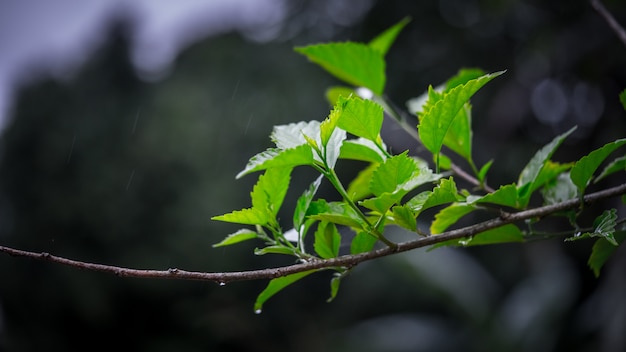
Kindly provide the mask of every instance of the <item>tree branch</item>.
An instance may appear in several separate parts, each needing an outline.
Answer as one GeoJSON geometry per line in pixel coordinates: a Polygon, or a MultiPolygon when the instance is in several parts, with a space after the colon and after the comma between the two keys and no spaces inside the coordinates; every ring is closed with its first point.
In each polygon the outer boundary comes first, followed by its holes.
{"type": "Polygon", "coordinates": [[[626,45],[626,31],[617,21],[613,16],[599,0],[591,0],[591,4],[598,13],[604,18],[607,23],[611,28],[617,35],[624,45],[626,45]]]}
{"type": "MultiPolygon", "coordinates": [[[[310,261],[305,263],[282,267],[257,270],[234,272],[220,272],[216,273],[187,271],[174,268],[163,270],[143,270],[83,262],[56,256],[46,253],[38,253],[0,246],[0,251],[13,256],[25,257],[57,263],[76,268],[113,274],[122,277],[174,279],[212,281],[221,284],[237,281],[265,279],[271,279],[305,271],[337,267],[353,267],[363,262],[382,257],[423,247],[447,241],[472,236],[488,230],[531,218],[542,217],[561,211],[576,208],[581,204],[578,198],[551,205],[544,206],[514,213],[506,213],[499,217],[480,223],[462,228],[448,231],[440,234],[400,243],[394,248],[388,247],[355,255],[346,255],[331,259],[310,261]]],[[[618,186],[586,195],[583,199],[585,205],[604,199],[626,194],[626,183],[618,186]]]]}

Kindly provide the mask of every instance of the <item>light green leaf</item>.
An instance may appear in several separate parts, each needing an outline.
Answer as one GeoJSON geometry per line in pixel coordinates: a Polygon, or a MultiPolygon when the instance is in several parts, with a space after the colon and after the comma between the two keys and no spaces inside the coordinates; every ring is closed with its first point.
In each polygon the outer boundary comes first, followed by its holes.
{"type": "Polygon", "coordinates": [[[255,313],[260,314],[262,311],[263,305],[267,300],[286,287],[303,278],[317,271],[318,270],[310,270],[312,271],[307,271],[293,274],[271,280],[268,285],[258,296],[255,303],[254,307],[255,313]]]}
{"type": "MultiPolygon", "coordinates": [[[[599,277],[601,269],[611,256],[618,248],[618,247],[613,244],[605,238],[599,238],[595,243],[592,248],[592,252],[588,261],[588,265],[593,271],[596,278],[599,277]]],[[[621,246],[626,238],[626,231],[618,231],[613,234],[615,239],[621,246]]]]}
{"type": "Polygon", "coordinates": [[[431,234],[438,234],[443,232],[450,226],[457,222],[460,218],[473,211],[477,209],[473,204],[460,203],[455,203],[443,209],[436,214],[435,218],[430,227],[431,234]]]}
{"type": "Polygon", "coordinates": [[[330,295],[326,302],[329,303],[333,301],[337,295],[339,290],[340,284],[343,277],[340,273],[336,273],[333,277],[330,282],[330,295]]]}
{"type": "Polygon", "coordinates": [[[479,171],[477,176],[479,180],[479,181],[484,182],[486,178],[486,175],[492,165],[493,161],[494,160],[490,160],[485,164],[483,165],[479,171]]]}
{"type": "Polygon", "coordinates": [[[366,100],[356,96],[352,96],[348,98],[340,98],[335,109],[340,109],[337,126],[358,137],[362,137],[370,140],[374,142],[378,140],[384,117],[384,111],[382,106],[371,100],[366,100]]]}
{"type": "Polygon", "coordinates": [[[484,75],[476,79],[471,80],[464,84],[459,85],[444,93],[442,97],[435,104],[421,115],[419,127],[419,136],[424,146],[435,155],[439,155],[445,137],[450,127],[459,111],[479,89],[494,78],[505,72],[501,71],[491,74],[484,75]]]}
{"type": "Polygon", "coordinates": [[[222,215],[211,217],[212,220],[234,223],[244,224],[251,225],[264,225],[268,223],[270,216],[267,212],[260,209],[252,208],[247,208],[222,215]]]}
{"type": "Polygon", "coordinates": [[[357,234],[353,239],[351,243],[351,254],[357,254],[371,251],[377,241],[377,238],[364,231],[362,231],[357,233],[357,234]]]}
{"type": "Polygon", "coordinates": [[[393,219],[396,224],[410,231],[416,232],[417,228],[415,215],[408,205],[404,205],[402,206],[393,206],[392,211],[393,219]]]}
{"type": "Polygon", "coordinates": [[[314,249],[320,257],[326,259],[338,257],[341,241],[341,237],[335,225],[335,224],[323,221],[318,224],[318,227],[315,233],[314,249]]]}
{"type": "Polygon", "coordinates": [[[466,103],[459,111],[454,118],[444,139],[443,144],[472,164],[472,141],[471,118],[471,104],[466,103]]]}
{"type": "Polygon", "coordinates": [[[312,219],[331,222],[339,225],[343,225],[358,229],[360,228],[364,228],[365,225],[363,221],[355,211],[355,210],[345,203],[341,202],[327,202],[321,198],[320,200],[312,201],[306,215],[312,219]]]}
{"type": "Polygon", "coordinates": [[[620,139],[610,143],[606,144],[602,147],[593,151],[576,162],[571,171],[570,176],[573,182],[579,189],[581,193],[583,193],[593,175],[602,162],[614,151],[618,148],[626,144],[626,139],[620,139]]]}
{"type": "Polygon", "coordinates": [[[291,168],[270,168],[265,171],[265,173],[260,176],[251,193],[252,204],[252,208],[263,210],[267,210],[274,217],[277,215],[288,189],[290,181],[291,168]]]}
{"type": "Polygon", "coordinates": [[[299,229],[304,223],[305,218],[311,202],[318,189],[322,179],[324,175],[320,175],[298,199],[294,211],[293,220],[294,228],[299,229]]]}
{"type": "Polygon", "coordinates": [[[311,147],[308,145],[304,144],[294,148],[282,150],[277,148],[271,148],[252,157],[244,169],[235,177],[238,179],[248,174],[258,171],[265,170],[271,168],[291,168],[303,165],[314,165],[314,159],[311,147]]]}
{"type": "Polygon", "coordinates": [[[412,198],[406,203],[416,215],[427,209],[443,204],[456,202],[462,200],[462,198],[458,193],[455,182],[453,180],[451,176],[449,179],[441,179],[439,185],[432,190],[434,191],[426,191],[419,194],[412,198]]]}
{"type": "Polygon", "coordinates": [[[393,205],[400,201],[404,193],[400,194],[386,192],[378,196],[366,199],[360,202],[359,201],[359,205],[369,209],[374,210],[382,214],[386,213],[393,205]]]}
{"type": "Polygon", "coordinates": [[[404,183],[414,176],[415,172],[419,171],[418,166],[415,160],[408,156],[406,150],[404,153],[393,156],[389,158],[376,169],[373,174],[370,185],[370,190],[374,195],[379,196],[385,193],[393,193],[404,183]]]}
{"type": "Polygon", "coordinates": [[[343,159],[359,160],[374,163],[381,163],[387,158],[373,142],[364,138],[359,138],[357,139],[345,140],[342,144],[339,157],[343,159]]]}
{"type": "Polygon", "coordinates": [[[348,195],[352,201],[357,201],[366,198],[372,194],[369,189],[369,185],[372,177],[373,172],[378,168],[378,163],[371,163],[370,165],[360,171],[356,177],[350,182],[346,191],[348,195]]]}
{"type": "Polygon", "coordinates": [[[332,75],[346,82],[355,86],[360,86],[368,88],[378,95],[382,95],[385,84],[385,63],[383,55],[377,50],[365,44],[350,42],[332,43],[312,45],[304,47],[296,47],[295,51],[304,55],[311,61],[319,65],[332,75]]]}
{"type": "Polygon", "coordinates": [[[248,229],[241,229],[236,232],[229,235],[224,239],[220,242],[213,245],[213,247],[219,247],[231,245],[248,240],[254,239],[258,237],[256,232],[252,231],[248,229]]]}
{"type": "Polygon", "coordinates": [[[369,42],[369,46],[373,49],[377,51],[382,55],[386,55],[386,54],[400,32],[410,21],[410,17],[406,17],[393,26],[383,32],[369,42]]]}
{"type": "Polygon", "coordinates": [[[622,157],[617,158],[607,165],[601,173],[594,181],[596,183],[608,176],[616,172],[622,171],[626,171],[626,156],[622,157]]]}
{"type": "Polygon", "coordinates": [[[257,248],[253,251],[255,255],[276,254],[291,255],[289,256],[295,255],[294,250],[288,247],[280,245],[271,245],[273,246],[269,246],[261,248],[257,248]]]}
{"type": "Polygon", "coordinates": [[[446,92],[459,85],[463,85],[472,80],[477,79],[486,74],[482,69],[476,68],[463,68],[458,71],[456,75],[447,80],[444,85],[442,92],[446,92]]]}

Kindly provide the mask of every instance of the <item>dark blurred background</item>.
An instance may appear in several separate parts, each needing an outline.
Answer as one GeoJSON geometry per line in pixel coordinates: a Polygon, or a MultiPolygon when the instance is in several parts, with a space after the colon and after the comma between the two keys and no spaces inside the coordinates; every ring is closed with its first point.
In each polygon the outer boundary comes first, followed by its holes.
{"type": "MultiPolygon", "coordinates": [[[[535,150],[576,124],[578,128],[554,157],[561,162],[573,161],[596,147],[626,135],[626,117],[617,96],[626,86],[626,48],[587,1],[455,0],[428,1],[337,0],[145,1],[7,1],[0,2],[0,112],[3,118],[0,145],[0,244],[84,261],[138,268],[210,271],[241,270],[288,264],[281,258],[252,256],[254,243],[216,249],[210,246],[239,227],[211,221],[209,217],[249,206],[249,193],[257,176],[234,179],[250,156],[270,146],[269,134],[273,125],[327,117],[330,107],[324,99],[324,89],[339,82],[292,50],[293,46],[340,40],[366,41],[406,16],[413,18],[387,56],[387,95],[399,106],[466,67],[479,67],[487,71],[508,70],[473,97],[474,153],[479,166],[493,158],[490,184],[513,183],[535,150]]],[[[0,254],[0,351],[99,351],[119,349],[142,351],[626,351],[626,256],[622,247],[597,280],[586,265],[592,242],[566,243],[559,239],[526,244],[462,249],[419,250],[363,264],[343,282],[337,300],[328,304],[328,275],[312,276],[272,298],[259,316],[251,310],[256,296],[266,285],[265,281],[239,282],[220,287],[212,283],[121,278],[0,254]]],[[[292,199],[316,176],[309,170],[297,170],[292,199]]],[[[626,3],[606,0],[605,4],[619,22],[626,25],[626,3]]],[[[415,148],[400,130],[388,127],[385,136],[403,148],[415,148]]]]}

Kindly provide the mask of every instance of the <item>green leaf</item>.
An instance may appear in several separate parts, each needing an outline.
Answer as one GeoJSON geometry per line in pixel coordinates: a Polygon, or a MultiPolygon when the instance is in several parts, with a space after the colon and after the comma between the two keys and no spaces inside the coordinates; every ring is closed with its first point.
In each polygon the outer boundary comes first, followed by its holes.
{"type": "Polygon", "coordinates": [[[626,89],[619,94],[619,99],[624,109],[626,110],[626,89]]]}
{"type": "Polygon", "coordinates": [[[410,17],[406,17],[393,26],[383,32],[369,42],[369,46],[373,49],[377,51],[382,55],[386,55],[386,54],[400,32],[410,21],[410,17]]]}
{"type": "Polygon", "coordinates": [[[265,171],[265,173],[260,176],[251,193],[252,204],[252,208],[269,211],[270,214],[275,217],[277,215],[289,187],[291,170],[290,168],[272,168],[265,171]]]}
{"type": "Polygon", "coordinates": [[[211,217],[212,220],[234,223],[244,224],[251,225],[264,225],[268,223],[269,219],[269,214],[259,209],[253,208],[247,208],[222,215],[211,217]]]}
{"type": "Polygon", "coordinates": [[[341,281],[343,277],[340,273],[336,273],[333,277],[330,282],[330,296],[327,300],[326,302],[329,303],[333,301],[337,295],[341,281]]]}
{"type": "Polygon", "coordinates": [[[293,220],[294,228],[299,229],[304,223],[305,218],[311,202],[318,189],[322,179],[324,175],[320,175],[298,199],[294,211],[293,220]]]}
{"type": "Polygon", "coordinates": [[[213,247],[219,247],[231,245],[248,240],[254,239],[258,237],[256,232],[252,231],[248,229],[241,229],[236,232],[229,235],[224,239],[220,242],[213,245],[213,247]]]}
{"type": "Polygon", "coordinates": [[[568,200],[576,198],[578,195],[577,188],[573,183],[568,173],[561,173],[557,178],[546,184],[541,193],[544,199],[545,204],[547,205],[559,203],[568,200]]]}
{"type": "MultiPolygon", "coordinates": [[[[599,277],[601,269],[618,247],[613,244],[605,238],[599,238],[595,243],[592,248],[592,252],[588,261],[588,265],[593,271],[596,278],[599,277]]],[[[618,231],[614,233],[615,240],[621,245],[626,238],[626,231],[618,231]]]]}
{"type": "Polygon", "coordinates": [[[493,161],[494,160],[491,160],[486,163],[486,164],[482,166],[478,173],[477,178],[478,176],[479,181],[484,182],[486,178],[486,175],[492,165],[493,161]]]}
{"type": "Polygon", "coordinates": [[[255,255],[276,254],[290,255],[291,256],[295,255],[294,250],[291,248],[285,246],[279,245],[271,245],[273,246],[269,246],[261,248],[257,248],[253,251],[255,255]]]}
{"type": "Polygon", "coordinates": [[[415,232],[417,229],[417,227],[415,215],[409,206],[404,205],[402,206],[393,206],[392,211],[393,219],[396,224],[410,231],[415,232]]]}
{"type": "Polygon", "coordinates": [[[274,126],[270,138],[275,144],[278,149],[291,149],[308,143],[307,142],[304,136],[311,136],[316,137],[320,135],[320,122],[315,120],[307,122],[302,121],[300,122],[274,126]]]}
{"type": "Polygon", "coordinates": [[[503,185],[497,190],[491,193],[489,193],[475,201],[481,203],[488,203],[506,206],[514,208],[518,208],[518,199],[517,188],[513,183],[508,185],[503,185]]]}
{"type": "Polygon", "coordinates": [[[335,109],[340,109],[337,126],[356,136],[365,138],[375,142],[378,140],[384,117],[384,111],[382,106],[371,100],[367,100],[354,96],[347,98],[340,98],[335,109]]]}
{"type": "Polygon", "coordinates": [[[416,215],[427,209],[440,205],[448,203],[451,203],[462,200],[458,193],[455,182],[453,180],[451,176],[449,179],[441,179],[439,185],[432,190],[434,191],[426,191],[419,194],[412,198],[406,203],[416,215]]]}
{"type": "Polygon", "coordinates": [[[626,139],[620,139],[610,143],[609,143],[600,148],[593,151],[576,162],[571,171],[570,176],[573,182],[579,189],[581,194],[583,193],[593,175],[602,162],[614,151],[626,143],[626,139]]]}
{"type": "Polygon", "coordinates": [[[271,280],[268,285],[258,296],[255,303],[254,307],[255,313],[260,314],[262,311],[263,305],[267,300],[286,287],[303,278],[317,271],[316,269],[308,271],[297,273],[274,279],[271,280]]]}
{"type": "Polygon", "coordinates": [[[341,242],[341,237],[335,225],[335,224],[323,221],[319,224],[315,234],[314,249],[320,257],[325,259],[334,258],[338,256],[341,242]]]}
{"type": "Polygon", "coordinates": [[[374,171],[378,168],[378,163],[371,163],[370,165],[360,171],[356,177],[350,182],[346,191],[346,192],[352,201],[357,201],[366,198],[372,194],[369,189],[369,185],[374,171]]]}
{"type": "Polygon", "coordinates": [[[274,168],[291,168],[303,165],[314,165],[314,159],[311,147],[305,144],[294,148],[282,150],[277,148],[267,149],[267,150],[252,157],[244,169],[235,177],[238,179],[248,174],[258,171],[274,168]]]}
{"type": "Polygon", "coordinates": [[[458,71],[456,75],[447,80],[444,85],[442,92],[446,92],[459,85],[463,85],[472,80],[477,79],[486,74],[482,69],[476,68],[463,68],[458,71]]]}
{"type": "Polygon", "coordinates": [[[409,180],[419,170],[416,161],[407,155],[406,150],[404,153],[393,156],[389,158],[376,169],[373,174],[370,185],[370,190],[374,195],[379,196],[385,193],[393,193],[403,184],[409,180]]]}
{"type": "Polygon", "coordinates": [[[295,51],[304,55],[311,61],[319,65],[331,74],[343,81],[356,86],[360,86],[368,88],[378,95],[382,95],[385,84],[385,65],[384,56],[377,50],[365,44],[350,42],[332,43],[312,45],[303,47],[296,47],[295,51]]]}
{"type": "Polygon", "coordinates": [[[357,254],[371,251],[377,241],[377,238],[364,231],[362,231],[357,233],[357,234],[353,239],[351,243],[351,254],[357,254]]]}
{"type": "Polygon", "coordinates": [[[378,196],[366,199],[360,202],[359,201],[359,205],[369,209],[374,210],[382,214],[386,213],[393,205],[400,201],[404,193],[399,194],[395,193],[390,193],[386,192],[378,196]]]}
{"type": "Polygon", "coordinates": [[[307,215],[312,219],[331,222],[340,225],[348,226],[353,228],[360,229],[364,228],[365,225],[363,221],[355,211],[355,210],[345,203],[341,202],[331,202],[329,203],[321,199],[311,202],[307,215]]]}
{"type": "Polygon", "coordinates": [[[616,209],[609,209],[611,210],[606,210],[599,216],[595,219],[594,224],[594,228],[593,232],[578,233],[574,236],[568,238],[564,241],[571,241],[595,237],[600,237],[605,239],[615,246],[619,245],[614,237],[617,217],[616,209]]]}
{"type": "Polygon", "coordinates": [[[357,95],[354,89],[349,87],[341,86],[334,86],[326,89],[326,98],[329,104],[333,106],[337,104],[339,97],[347,98],[353,95],[357,95]]]}
{"type": "Polygon", "coordinates": [[[467,103],[458,111],[457,115],[453,120],[443,141],[443,145],[449,148],[456,153],[472,164],[473,164],[472,157],[472,141],[471,118],[471,104],[467,103]]]}
{"type": "Polygon", "coordinates": [[[483,86],[494,78],[505,72],[501,71],[492,74],[488,74],[469,81],[465,84],[459,85],[444,93],[441,99],[436,102],[431,108],[424,112],[420,118],[419,131],[420,138],[424,146],[435,155],[439,155],[445,137],[449,129],[458,113],[474,94],[483,86]]]}
{"type": "Polygon", "coordinates": [[[463,203],[455,203],[443,209],[436,214],[435,218],[430,227],[431,234],[438,234],[444,232],[447,228],[455,223],[462,217],[477,209],[474,205],[463,203]]]}
{"type": "Polygon", "coordinates": [[[433,248],[437,248],[447,246],[469,246],[486,245],[506,243],[524,242],[524,238],[522,233],[516,225],[508,224],[500,227],[482,232],[468,238],[462,238],[462,239],[446,241],[433,245],[433,248]]]}
{"type": "Polygon", "coordinates": [[[626,156],[622,157],[617,158],[607,165],[601,173],[594,181],[596,183],[608,176],[616,172],[622,171],[626,171],[626,156]]]}
{"type": "Polygon", "coordinates": [[[374,163],[381,163],[387,158],[380,150],[375,143],[364,138],[355,139],[345,140],[342,144],[339,157],[343,159],[359,160],[374,163]]]}
{"type": "Polygon", "coordinates": [[[520,203],[525,207],[532,193],[537,187],[536,181],[542,170],[554,153],[564,140],[568,136],[576,129],[576,126],[565,133],[556,137],[548,144],[535,153],[535,154],[521,172],[518,181],[518,194],[520,198],[520,203]]]}

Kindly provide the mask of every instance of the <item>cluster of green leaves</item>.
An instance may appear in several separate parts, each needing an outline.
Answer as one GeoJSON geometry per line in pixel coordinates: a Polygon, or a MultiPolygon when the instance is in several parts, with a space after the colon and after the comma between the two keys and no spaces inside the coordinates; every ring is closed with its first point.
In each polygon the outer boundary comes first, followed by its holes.
{"type": "MultiPolygon", "coordinates": [[[[471,98],[479,89],[505,72],[486,73],[478,69],[464,69],[437,88],[429,87],[424,96],[411,100],[407,105],[419,118],[417,139],[433,156],[434,168],[425,160],[409,155],[408,151],[392,155],[380,136],[385,112],[401,124],[407,123],[400,113],[390,108],[384,101],[386,53],[408,20],[404,19],[368,43],[345,42],[313,45],[294,49],[351,87],[331,87],[326,94],[333,107],[326,119],[275,126],[271,135],[275,146],[252,157],[236,178],[262,171],[251,193],[252,207],[213,217],[214,220],[254,226],[236,231],[214,246],[226,246],[250,240],[261,240],[265,245],[254,250],[257,255],[272,253],[293,256],[303,263],[372,251],[378,243],[392,248],[397,245],[384,236],[388,226],[400,226],[419,237],[440,235],[468,213],[488,209],[524,210],[528,208],[531,197],[539,191],[546,205],[584,196],[587,185],[626,168],[626,156],[613,160],[596,176],[597,170],[613,151],[626,144],[626,138],[610,143],[571,163],[560,163],[552,160],[553,154],[575,128],[557,137],[537,152],[522,170],[516,183],[507,184],[493,190],[485,184],[492,161],[478,168],[472,157],[471,98]],[[285,231],[277,217],[290,184],[292,170],[299,166],[310,166],[320,175],[298,198],[293,211],[293,220],[285,231]],[[451,159],[443,154],[444,148],[467,162],[472,172],[465,174],[479,186],[471,191],[458,188],[454,175],[449,171],[453,165],[451,159]],[[355,179],[346,184],[336,175],[335,166],[343,159],[359,160],[366,164],[355,179]],[[341,197],[340,202],[316,198],[319,186],[324,180],[332,185],[341,197]],[[426,209],[438,209],[428,232],[417,228],[417,219],[426,209]],[[349,252],[341,253],[340,244],[349,241],[349,252]],[[306,247],[306,238],[312,233],[313,250],[306,247]],[[349,229],[350,237],[339,229],[349,229]],[[366,98],[356,93],[366,91],[366,98]]],[[[625,231],[619,228],[616,210],[612,209],[599,216],[592,228],[584,230],[576,225],[577,211],[567,213],[574,227],[570,240],[597,237],[589,263],[596,274],[624,237],[625,231]]],[[[533,234],[531,228],[523,230],[515,224],[507,225],[459,240],[441,242],[436,246],[464,246],[523,241],[533,234]]],[[[257,298],[254,308],[258,313],[269,298],[290,284],[320,270],[333,270],[330,300],[337,294],[340,281],[350,270],[346,267],[332,267],[301,272],[273,279],[257,298]]]]}

